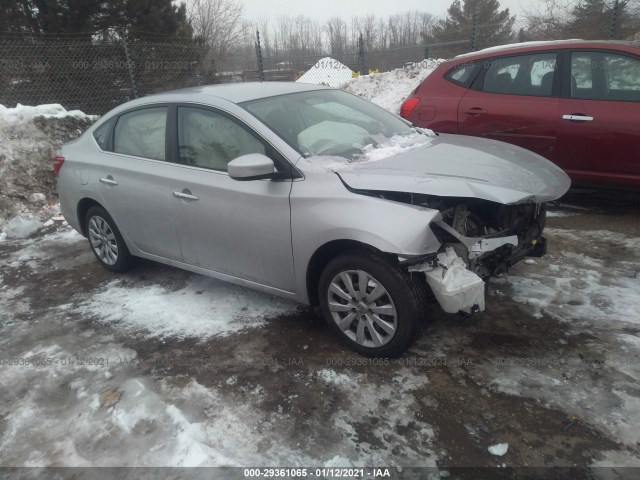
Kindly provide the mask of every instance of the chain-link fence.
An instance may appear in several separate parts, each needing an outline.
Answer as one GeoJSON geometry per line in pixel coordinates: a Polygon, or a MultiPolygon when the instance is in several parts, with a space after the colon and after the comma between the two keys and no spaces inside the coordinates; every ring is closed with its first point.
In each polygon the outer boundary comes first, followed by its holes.
{"type": "Polygon", "coordinates": [[[288,81],[301,79],[308,83],[324,83],[334,86],[338,86],[356,76],[389,71],[394,69],[421,62],[426,59],[449,58],[460,50],[468,52],[470,43],[468,39],[450,42],[371,51],[360,50],[354,53],[341,53],[295,56],[262,57],[258,59],[258,68],[262,67],[262,71],[255,71],[255,79],[262,79],[266,81],[272,81],[281,80],[288,81]]]}
{"type": "Polygon", "coordinates": [[[59,103],[68,109],[78,109],[91,114],[102,114],[115,106],[133,98],[161,91],[216,82],[213,61],[209,58],[207,49],[189,42],[150,42],[144,41],[128,42],[124,40],[98,41],[94,39],[52,39],[34,36],[14,38],[0,38],[0,104],[11,107],[19,103],[31,105],[59,103]]]}
{"type": "Polygon", "coordinates": [[[339,52],[328,52],[324,54],[302,55],[291,52],[274,56],[264,55],[257,35],[254,46],[246,45],[220,58],[206,47],[189,40],[164,39],[160,37],[131,41],[119,37],[106,39],[99,35],[63,38],[44,35],[0,35],[0,104],[11,107],[19,103],[31,105],[58,102],[68,109],[79,109],[91,114],[103,114],[111,108],[133,98],[161,91],[211,83],[266,80],[294,81],[303,77],[303,81],[338,86],[354,76],[391,70],[430,59],[450,58],[458,54],[496,45],[523,41],[571,38],[594,39],[640,39],[640,0],[555,0],[538,3],[545,8],[527,11],[513,20],[507,19],[497,23],[482,20],[479,16],[456,25],[424,37],[424,45],[366,50],[363,42],[339,52]]]}

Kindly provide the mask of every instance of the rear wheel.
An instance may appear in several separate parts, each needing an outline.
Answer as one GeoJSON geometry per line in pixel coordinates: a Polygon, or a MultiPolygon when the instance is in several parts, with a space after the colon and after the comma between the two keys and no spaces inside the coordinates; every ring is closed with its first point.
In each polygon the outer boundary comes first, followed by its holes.
{"type": "Polygon", "coordinates": [[[113,272],[123,272],[129,270],[133,264],[133,258],[128,249],[124,241],[111,216],[102,207],[94,206],[89,209],[86,216],[86,230],[89,243],[94,254],[102,266],[113,272]]]}
{"type": "Polygon", "coordinates": [[[340,256],[329,263],[322,273],[319,284],[319,296],[321,310],[331,329],[346,343],[355,350],[367,356],[380,357],[394,357],[402,354],[415,340],[424,311],[424,290],[409,273],[379,256],[366,252],[351,252],[340,256]]]}

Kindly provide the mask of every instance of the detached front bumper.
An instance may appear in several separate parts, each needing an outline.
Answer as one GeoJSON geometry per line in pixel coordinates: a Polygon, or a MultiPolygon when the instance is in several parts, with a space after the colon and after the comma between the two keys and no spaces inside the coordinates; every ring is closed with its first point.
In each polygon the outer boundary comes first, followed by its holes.
{"type": "Polygon", "coordinates": [[[502,237],[484,238],[465,237],[454,230],[444,222],[433,222],[441,228],[456,237],[464,247],[465,259],[458,255],[459,249],[449,245],[434,258],[421,264],[409,267],[409,271],[424,272],[427,282],[442,309],[447,313],[465,312],[470,313],[485,311],[485,284],[481,272],[491,271],[493,276],[507,271],[509,267],[526,257],[542,257],[546,252],[547,245],[545,237],[540,236],[523,242],[515,235],[502,237]]]}

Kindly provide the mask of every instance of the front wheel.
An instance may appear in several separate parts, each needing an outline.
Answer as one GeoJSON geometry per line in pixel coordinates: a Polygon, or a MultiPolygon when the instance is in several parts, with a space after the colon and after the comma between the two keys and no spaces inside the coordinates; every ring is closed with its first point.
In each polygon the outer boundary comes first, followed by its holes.
{"type": "Polygon", "coordinates": [[[129,270],[133,264],[133,258],[111,216],[102,207],[94,206],[89,209],[86,216],[86,228],[88,240],[92,250],[97,259],[103,267],[113,272],[123,272],[129,270]]]}
{"type": "Polygon", "coordinates": [[[331,329],[353,349],[365,355],[375,357],[395,357],[404,353],[415,340],[423,314],[425,289],[406,271],[375,254],[362,252],[352,252],[340,256],[329,263],[322,273],[319,284],[319,296],[321,310],[331,329]]]}

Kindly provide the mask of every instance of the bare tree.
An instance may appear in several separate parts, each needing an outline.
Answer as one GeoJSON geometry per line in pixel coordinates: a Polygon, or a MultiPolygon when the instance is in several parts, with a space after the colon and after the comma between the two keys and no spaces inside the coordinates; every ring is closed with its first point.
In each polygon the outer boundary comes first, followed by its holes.
{"type": "Polygon", "coordinates": [[[329,45],[332,55],[343,54],[346,52],[348,40],[347,27],[346,21],[340,17],[332,17],[327,22],[327,30],[329,38],[329,45]]]}
{"type": "Polygon", "coordinates": [[[190,21],[196,37],[200,39],[211,48],[213,57],[219,61],[224,57],[230,47],[235,46],[242,38],[242,24],[243,8],[239,0],[189,0],[187,6],[190,21]]]}
{"type": "Polygon", "coordinates": [[[548,40],[565,38],[567,34],[567,26],[572,17],[572,9],[575,4],[575,0],[540,0],[539,2],[524,10],[523,15],[526,22],[526,30],[522,31],[523,40],[548,40]]]}

